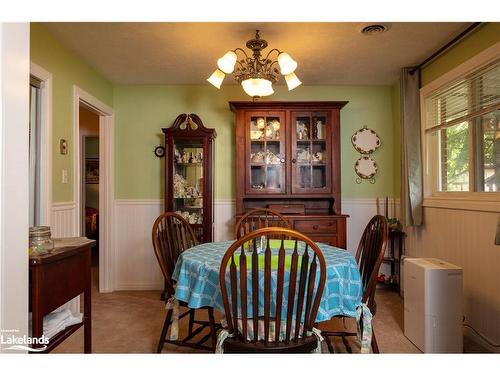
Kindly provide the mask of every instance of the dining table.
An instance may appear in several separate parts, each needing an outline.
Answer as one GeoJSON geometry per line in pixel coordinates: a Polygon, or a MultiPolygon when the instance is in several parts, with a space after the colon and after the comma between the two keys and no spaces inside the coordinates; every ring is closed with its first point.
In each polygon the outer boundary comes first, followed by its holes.
{"type": "MultiPolygon", "coordinates": [[[[222,258],[233,241],[203,243],[188,249],[181,253],[177,261],[172,277],[176,282],[175,299],[186,302],[189,308],[212,307],[223,312],[224,309],[219,281],[219,274],[222,258]]],[[[328,321],[335,316],[346,316],[355,318],[359,317],[359,309],[363,293],[361,278],[355,258],[349,251],[321,243],[317,243],[325,258],[327,275],[325,285],[317,315],[316,322],[328,321]]],[[[276,272],[271,272],[272,278],[276,276],[276,272]]],[[[262,291],[258,295],[263,296],[262,291]]]]}

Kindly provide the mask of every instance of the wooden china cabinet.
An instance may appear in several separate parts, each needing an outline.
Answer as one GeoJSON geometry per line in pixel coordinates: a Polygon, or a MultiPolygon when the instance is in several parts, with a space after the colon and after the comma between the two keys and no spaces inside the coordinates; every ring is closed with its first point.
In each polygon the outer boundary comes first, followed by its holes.
{"type": "Polygon", "coordinates": [[[284,214],[292,224],[294,228],[315,240],[346,249],[346,216],[341,213],[340,147],[340,110],[348,102],[229,102],[231,110],[236,113],[236,206],[236,214],[237,218],[251,209],[262,207],[272,208],[284,214]]]}
{"type": "Polygon", "coordinates": [[[192,226],[197,239],[200,243],[213,241],[213,182],[214,150],[213,143],[216,136],[215,129],[207,129],[196,114],[181,114],[175,120],[171,127],[161,129],[165,135],[165,193],[164,197],[165,211],[171,211],[176,212],[185,218],[192,226]]]}

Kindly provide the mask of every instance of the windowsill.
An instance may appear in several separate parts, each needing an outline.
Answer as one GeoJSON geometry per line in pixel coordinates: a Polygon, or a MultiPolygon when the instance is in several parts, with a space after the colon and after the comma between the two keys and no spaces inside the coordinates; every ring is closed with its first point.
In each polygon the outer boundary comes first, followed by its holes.
{"type": "Polygon", "coordinates": [[[424,207],[433,208],[438,208],[462,210],[488,212],[500,213],[500,193],[496,192],[494,193],[437,193],[431,196],[424,198],[423,205],[424,207]]]}

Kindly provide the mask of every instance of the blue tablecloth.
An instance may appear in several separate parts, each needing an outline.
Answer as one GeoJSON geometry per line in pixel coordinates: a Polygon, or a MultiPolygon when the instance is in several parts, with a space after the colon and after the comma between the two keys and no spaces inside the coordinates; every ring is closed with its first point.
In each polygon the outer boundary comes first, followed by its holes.
{"type": "MultiPolygon", "coordinates": [[[[219,283],[219,269],[224,253],[234,241],[225,241],[201,244],[184,251],[180,256],[177,262],[173,277],[177,282],[175,298],[185,302],[192,308],[196,308],[209,306],[224,312],[219,283]]],[[[317,244],[322,251],[326,262],[327,274],[326,282],[317,317],[316,322],[326,321],[337,315],[356,317],[356,308],[361,305],[362,289],[359,271],[355,259],[351,253],[322,243],[317,244]]]]}

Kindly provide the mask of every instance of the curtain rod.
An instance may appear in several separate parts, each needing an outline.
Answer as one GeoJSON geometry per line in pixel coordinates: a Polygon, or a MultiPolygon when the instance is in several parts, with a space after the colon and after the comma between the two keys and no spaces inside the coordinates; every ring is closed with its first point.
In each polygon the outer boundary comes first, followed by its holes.
{"type": "Polygon", "coordinates": [[[410,71],[410,74],[414,74],[418,70],[422,68],[431,61],[449,49],[459,41],[468,35],[474,30],[484,24],[481,22],[476,22],[471,25],[445,45],[435,52],[430,56],[410,71]]]}

